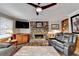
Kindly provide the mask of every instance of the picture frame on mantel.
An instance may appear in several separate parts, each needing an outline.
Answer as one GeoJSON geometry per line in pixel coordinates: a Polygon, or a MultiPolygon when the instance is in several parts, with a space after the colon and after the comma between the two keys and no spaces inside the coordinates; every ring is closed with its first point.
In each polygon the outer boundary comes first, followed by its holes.
{"type": "Polygon", "coordinates": [[[58,30],[59,28],[59,24],[51,24],[51,29],[54,30],[58,30]]]}
{"type": "Polygon", "coordinates": [[[42,28],[43,26],[43,22],[36,22],[36,28],[42,28]]]}
{"type": "Polygon", "coordinates": [[[77,14],[75,15],[70,18],[71,20],[71,27],[72,33],[79,34],[79,14],[77,14]]]}

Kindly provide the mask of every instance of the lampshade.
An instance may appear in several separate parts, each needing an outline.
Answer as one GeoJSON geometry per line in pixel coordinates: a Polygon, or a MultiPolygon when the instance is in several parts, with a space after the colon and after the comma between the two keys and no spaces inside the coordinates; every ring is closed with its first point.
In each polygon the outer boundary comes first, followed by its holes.
{"type": "Polygon", "coordinates": [[[48,32],[48,34],[52,34],[52,32],[48,32]]]}
{"type": "Polygon", "coordinates": [[[52,30],[53,34],[59,33],[61,31],[59,30],[52,30]]]}
{"type": "Polygon", "coordinates": [[[13,30],[7,30],[8,35],[9,34],[13,34],[13,30]]]}
{"type": "Polygon", "coordinates": [[[43,9],[39,7],[37,8],[36,9],[37,12],[41,12],[42,10],[43,9]]]}

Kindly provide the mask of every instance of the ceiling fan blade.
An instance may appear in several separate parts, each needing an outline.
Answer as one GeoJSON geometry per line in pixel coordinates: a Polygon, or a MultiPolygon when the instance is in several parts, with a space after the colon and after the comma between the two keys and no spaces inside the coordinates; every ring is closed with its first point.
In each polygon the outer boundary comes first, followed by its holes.
{"type": "Polygon", "coordinates": [[[28,4],[36,8],[37,7],[41,7],[32,3],[26,3],[28,4]]]}
{"type": "Polygon", "coordinates": [[[51,3],[51,4],[44,6],[43,6],[40,8],[44,9],[48,8],[57,4],[58,3],[51,3]]]}
{"type": "Polygon", "coordinates": [[[36,10],[36,14],[39,15],[39,14],[36,10]]]}

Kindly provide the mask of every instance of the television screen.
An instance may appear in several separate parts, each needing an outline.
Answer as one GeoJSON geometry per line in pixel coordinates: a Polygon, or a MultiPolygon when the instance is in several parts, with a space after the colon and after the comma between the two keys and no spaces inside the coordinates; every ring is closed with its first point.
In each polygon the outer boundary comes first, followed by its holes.
{"type": "Polygon", "coordinates": [[[29,28],[29,22],[20,21],[16,21],[15,23],[15,27],[18,28],[29,28]]]}

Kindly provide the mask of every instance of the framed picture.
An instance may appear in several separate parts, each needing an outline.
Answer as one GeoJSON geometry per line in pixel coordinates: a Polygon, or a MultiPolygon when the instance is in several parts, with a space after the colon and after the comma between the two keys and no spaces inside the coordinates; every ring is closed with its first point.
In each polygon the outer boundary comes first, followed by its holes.
{"type": "Polygon", "coordinates": [[[68,32],[69,28],[69,22],[68,24],[69,19],[67,18],[65,19],[61,22],[62,27],[61,25],[62,31],[63,32],[68,32]]]}
{"type": "Polygon", "coordinates": [[[38,28],[42,28],[43,26],[43,22],[36,22],[36,27],[38,28]]]}
{"type": "Polygon", "coordinates": [[[59,24],[51,24],[51,29],[55,30],[59,29],[59,24]]]}
{"type": "Polygon", "coordinates": [[[77,14],[71,17],[71,27],[72,33],[74,33],[79,34],[79,14],[77,14]]]}

